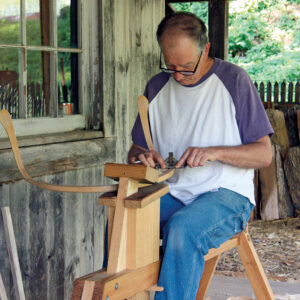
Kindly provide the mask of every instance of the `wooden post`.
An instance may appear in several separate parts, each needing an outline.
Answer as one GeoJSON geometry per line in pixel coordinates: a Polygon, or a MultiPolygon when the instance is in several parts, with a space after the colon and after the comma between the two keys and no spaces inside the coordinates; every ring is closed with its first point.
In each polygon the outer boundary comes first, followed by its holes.
{"type": "Polygon", "coordinates": [[[9,207],[2,207],[1,209],[2,211],[4,227],[7,245],[10,261],[12,271],[13,279],[14,286],[17,300],[25,300],[25,296],[24,292],[22,279],[19,261],[18,257],[16,244],[11,215],[9,207]]]}
{"type": "Polygon", "coordinates": [[[227,61],[228,51],[228,14],[229,0],[210,0],[209,3],[209,22],[208,20],[209,26],[209,40],[211,44],[210,51],[210,56],[216,57],[227,61]]]}
{"type": "Polygon", "coordinates": [[[6,289],[5,291],[4,282],[3,284],[1,273],[0,276],[0,299],[3,300],[7,300],[6,289]]]}

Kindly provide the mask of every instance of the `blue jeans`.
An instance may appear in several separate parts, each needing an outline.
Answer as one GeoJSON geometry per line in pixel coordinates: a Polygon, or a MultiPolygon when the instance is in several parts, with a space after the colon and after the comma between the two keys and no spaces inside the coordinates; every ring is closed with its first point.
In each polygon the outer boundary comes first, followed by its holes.
{"type": "Polygon", "coordinates": [[[204,257],[208,252],[210,248],[216,248],[231,237],[245,228],[250,216],[253,206],[246,197],[224,188],[220,188],[216,191],[208,192],[199,196],[195,201],[186,206],[168,194],[161,198],[161,233],[163,237],[163,259],[159,278],[158,285],[164,287],[164,292],[156,292],[155,300],[190,300],[195,299],[205,263],[204,257]]]}

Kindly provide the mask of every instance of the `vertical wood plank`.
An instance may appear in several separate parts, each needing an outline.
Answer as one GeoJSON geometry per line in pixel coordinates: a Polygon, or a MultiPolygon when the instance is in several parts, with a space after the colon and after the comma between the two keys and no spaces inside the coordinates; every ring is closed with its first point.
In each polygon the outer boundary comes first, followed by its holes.
{"type": "Polygon", "coordinates": [[[267,85],[267,98],[268,108],[272,108],[272,102],[271,104],[272,96],[272,86],[270,82],[268,82],[267,85]]]}
{"type": "Polygon", "coordinates": [[[1,273],[0,275],[0,299],[5,300],[7,300],[7,296],[6,291],[2,278],[1,273]]]}
{"type": "Polygon", "coordinates": [[[296,104],[300,104],[300,82],[297,82],[295,88],[295,102],[296,104]]]}
{"type": "Polygon", "coordinates": [[[293,82],[289,82],[288,87],[288,103],[292,103],[293,101],[293,82]]]}
{"type": "Polygon", "coordinates": [[[210,0],[209,3],[209,19],[208,24],[209,22],[209,40],[211,44],[210,55],[222,59],[227,60],[228,52],[228,0],[224,0],[220,1],[216,0],[210,0]]]}
{"type": "Polygon", "coordinates": [[[114,22],[115,16],[114,12],[115,8],[115,1],[103,0],[99,8],[100,9],[101,35],[101,44],[102,64],[102,68],[99,82],[103,85],[99,87],[102,93],[101,96],[103,100],[103,117],[104,133],[105,137],[115,136],[116,134],[115,97],[115,89],[117,88],[115,78],[116,73],[115,68],[115,29],[114,22]]]}
{"type": "Polygon", "coordinates": [[[263,103],[265,102],[265,97],[264,88],[264,84],[262,81],[259,86],[259,91],[260,97],[263,103]]]}
{"type": "Polygon", "coordinates": [[[281,101],[279,102],[284,103],[286,102],[286,83],[284,82],[282,82],[281,87],[281,101]]]}
{"type": "Polygon", "coordinates": [[[16,243],[15,236],[13,228],[12,219],[9,207],[2,207],[1,209],[2,213],[5,233],[8,250],[13,278],[14,286],[17,300],[25,300],[25,295],[23,285],[18,255],[16,243]]]}
{"type": "Polygon", "coordinates": [[[279,95],[279,87],[278,82],[275,82],[274,87],[274,103],[278,103],[279,95]]]}

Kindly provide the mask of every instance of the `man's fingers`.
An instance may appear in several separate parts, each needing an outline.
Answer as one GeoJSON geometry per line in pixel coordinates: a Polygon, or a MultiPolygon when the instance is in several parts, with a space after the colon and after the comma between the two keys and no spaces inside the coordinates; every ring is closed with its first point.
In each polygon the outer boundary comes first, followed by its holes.
{"type": "Polygon", "coordinates": [[[190,151],[188,148],[181,157],[177,163],[175,167],[178,168],[182,167],[185,163],[188,157],[189,157],[190,151]]]}

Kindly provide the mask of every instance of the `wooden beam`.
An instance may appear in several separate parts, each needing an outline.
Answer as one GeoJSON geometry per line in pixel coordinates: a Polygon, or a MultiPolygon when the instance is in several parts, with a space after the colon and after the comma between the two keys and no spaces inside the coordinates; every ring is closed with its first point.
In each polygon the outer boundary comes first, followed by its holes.
{"type": "Polygon", "coordinates": [[[219,58],[227,61],[228,51],[228,14],[229,0],[209,0],[209,40],[211,44],[210,52],[210,56],[219,58]]]}
{"type": "Polygon", "coordinates": [[[12,221],[11,215],[9,207],[2,207],[3,222],[6,239],[10,262],[14,285],[16,297],[17,300],[25,300],[25,297],[23,285],[21,273],[19,261],[16,244],[12,221]]]}
{"type": "Polygon", "coordinates": [[[123,164],[107,163],[105,166],[105,171],[104,175],[107,177],[114,178],[124,177],[136,179],[143,179],[150,182],[157,182],[159,175],[159,171],[150,167],[147,167],[141,164],[123,164]]]}
{"type": "Polygon", "coordinates": [[[220,257],[220,254],[214,257],[210,258],[211,259],[205,261],[205,266],[202,277],[201,278],[196,297],[196,300],[203,300],[206,295],[209,285],[210,282],[213,276],[215,269],[220,257]]]}
{"type": "Polygon", "coordinates": [[[275,300],[275,298],[267,278],[265,274],[262,266],[260,262],[257,254],[250,237],[247,232],[242,232],[240,236],[240,243],[238,246],[238,251],[240,259],[243,264],[247,274],[249,280],[257,298],[257,299],[262,300],[275,300]]]}
{"type": "MultiPolygon", "coordinates": [[[[138,192],[133,194],[125,199],[125,207],[128,208],[142,208],[146,206],[158,198],[159,198],[167,193],[168,193],[168,186],[164,184],[153,184],[153,185],[145,187],[139,189],[138,192]]],[[[99,204],[102,205],[115,207],[116,205],[117,197],[117,193],[115,192],[109,192],[105,193],[99,197],[99,204]]]]}
{"type": "MultiPolygon", "coordinates": [[[[87,299],[107,299],[107,297],[111,300],[122,299],[126,299],[140,292],[151,288],[157,283],[160,266],[160,260],[135,270],[127,270],[117,273],[108,273],[104,270],[98,271],[78,279],[75,280],[72,300],[87,299]],[[83,298],[84,294],[91,297],[89,298],[83,298]]],[[[161,289],[155,289],[160,291],[161,289]]]]}

